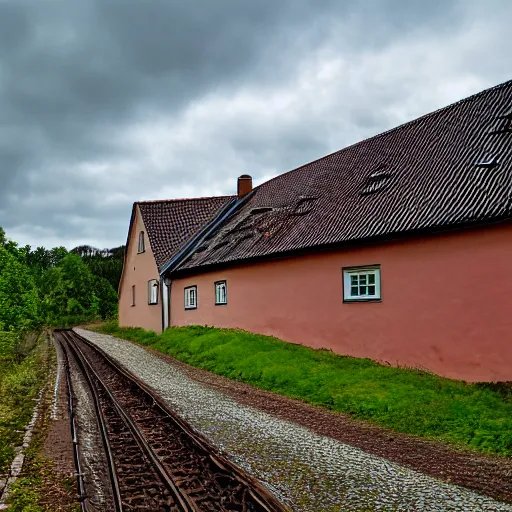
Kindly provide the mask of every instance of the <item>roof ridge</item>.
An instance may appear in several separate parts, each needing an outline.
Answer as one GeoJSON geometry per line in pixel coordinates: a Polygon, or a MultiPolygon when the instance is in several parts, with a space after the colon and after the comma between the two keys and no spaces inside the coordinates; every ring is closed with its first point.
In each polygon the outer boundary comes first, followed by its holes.
{"type": "Polygon", "coordinates": [[[512,181],[512,135],[509,122],[512,99],[512,79],[464,98],[280,175],[261,184],[243,207],[235,214],[184,264],[177,271],[205,270],[209,265],[224,265],[294,254],[302,254],[306,251],[388,240],[405,236],[433,234],[445,230],[488,224],[506,220],[512,223],[512,205],[509,192],[512,181]],[[498,172],[484,171],[475,160],[480,151],[491,149],[501,152],[498,172]],[[384,172],[378,173],[376,164],[386,163],[396,171],[389,181],[375,179],[369,188],[363,178],[384,178],[384,172]],[[258,215],[250,215],[251,209],[270,206],[258,215]],[[302,201],[311,195],[311,201],[302,201]]]}
{"type": "Polygon", "coordinates": [[[384,131],[356,142],[338,150],[334,151],[329,154],[313,160],[298,167],[278,175],[258,185],[255,189],[259,188],[263,185],[268,183],[287,174],[294,172],[315,163],[329,158],[334,155],[355,147],[374,139],[377,139],[392,132],[400,130],[419,122],[427,118],[432,117],[466,102],[472,101],[481,96],[502,88],[512,85],[512,78],[502,83],[483,90],[448,105],[422,115],[416,118],[384,131]]]}
{"type": "Polygon", "coordinates": [[[236,195],[223,195],[221,196],[209,196],[189,198],[182,198],[166,199],[154,200],[136,201],[135,204],[141,204],[162,203],[179,202],[194,201],[212,199],[221,199],[232,198],[236,195]]]}

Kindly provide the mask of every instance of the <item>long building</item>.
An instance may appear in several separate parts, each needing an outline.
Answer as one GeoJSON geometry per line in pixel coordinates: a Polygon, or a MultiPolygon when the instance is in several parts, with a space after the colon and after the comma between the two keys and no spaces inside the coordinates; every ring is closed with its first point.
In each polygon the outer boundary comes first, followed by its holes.
{"type": "Polygon", "coordinates": [[[512,381],[512,80],[280,175],[253,189],[250,175],[240,176],[235,196],[142,202],[133,204],[119,300],[119,317],[121,326],[139,326],[159,332],[168,327],[196,324],[239,328],[350,356],[370,358],[387,364],[426,369],[443,376],[471,381],[512,381]]]}

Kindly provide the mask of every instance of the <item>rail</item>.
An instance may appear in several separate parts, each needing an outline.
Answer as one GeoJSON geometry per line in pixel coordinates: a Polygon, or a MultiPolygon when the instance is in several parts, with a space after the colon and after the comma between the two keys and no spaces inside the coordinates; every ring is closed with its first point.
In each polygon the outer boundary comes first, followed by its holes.
{"type": "MultiPolygon", "coordinates": [[[[171,497],[172,506],[161,510],[197,511],[206,510],[218,512],[238,510],[246,512],[284,512],[290,509],[282,504],[260,483],[219,453],[206,439],[181,418],[147,385],[129,372],[103,351],[73,331],[58,331],[55,336],[73,355],[91,390],[109,466],[109,471],[113,493],[119,502],[116,512],[123,509],[122,485],[116,472],[116,461],[110,446],[112,438],[116,436],[116,427],[107,427],[113,412],[105,415],[106,408],[111,407],[126,426],[171,497]]],[[[137,510],[133,507],[126,510],[137,510]]]]}

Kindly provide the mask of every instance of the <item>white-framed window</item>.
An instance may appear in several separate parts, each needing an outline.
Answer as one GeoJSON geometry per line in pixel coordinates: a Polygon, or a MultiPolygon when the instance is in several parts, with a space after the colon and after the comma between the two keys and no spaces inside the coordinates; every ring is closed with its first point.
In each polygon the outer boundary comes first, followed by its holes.
{"type": "Polygon", "coordinates": [[[371,266],[343,268],[343,296],[344,302],[371,301],[381,301],[380,268],[377,264],[371,266]]]}
{"type": "Polygon", "coordinates": [[[158,304],[158,291],[159,287],[158,280],[154,279],[149,281],[148,282],[148,304],[151,305],[158,304]]]}
{"type": "Polygon", "coordinates": [[[190,286],[185,288],[184,291],[184,297],[185,309],[196,309],[197,307],[197,287],[195,284],[194,286],[190,286]]]}
{"type": "Polygon", "coordinates": [[[132,288],[132,306],[135,306],[135,285],[133,285],[132,288]]]}
{"type": "Polygon", "coordinates": [[[227,304],[227,285],[225,280],[221,281],[218,281],[214,283],[215,287],[215,305],[223,305],[227,304]]]}
{"type": "Polygon", "coordinates": [[[142,253],[145,252],[145,238],[144,231],[142,231],[139,233],[138,246],[138,253],[142,253]]]}

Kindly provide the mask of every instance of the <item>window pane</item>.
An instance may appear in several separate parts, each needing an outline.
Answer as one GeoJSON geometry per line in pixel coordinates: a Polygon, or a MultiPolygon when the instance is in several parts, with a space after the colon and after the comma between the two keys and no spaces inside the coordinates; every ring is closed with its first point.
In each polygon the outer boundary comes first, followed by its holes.
{"type": "Polygon", "coordinates": [[[361,285],[365,285],[366,283],[367,275],[365,274],[363,274],[359,276],[359,284],[361,285]]]}
{"type": "Polygon", "coordinates": [[[215,285],[215,290],[216,304],[225,304],[227,303],[226,294],[226,285],[224,282],[220,282],[215,285]]]}
{"type": "Polygon", "coordinates": [[[358,296],[358,287],[356,286],[352,286],[351,289],[351,296],[358,296]]]}
{"type": "Polygon", "coordinates": [[[366,295],[366,286],[360,286],[359,289],[359,294],[362,295],[366,295]]]}
{"type": "Polygon", "coordinates": [[[356,275],[352,275],[351,278],[351,285],[357,285],[358,283],[358,276],[356,275]]]}
{"type": "Polygon", "coordinates": [[[368,283],[371,284],[375,284],[375,274],[369,274],[368,277],[368,283]]]}
{"type": "Polygon", "coordinates": [[[185,289],[185,307],[192,308],[198,307],[197,306],[197,297],[196,288],[189,288],[185,289]]]}
{"type": "Polygon", "coordinates": [[[368,286],[368,295],[370,295],[374,296],[375,294],[375,287],[373,284],[372,286],[368,286]]]}

